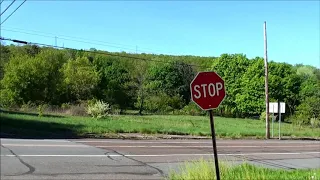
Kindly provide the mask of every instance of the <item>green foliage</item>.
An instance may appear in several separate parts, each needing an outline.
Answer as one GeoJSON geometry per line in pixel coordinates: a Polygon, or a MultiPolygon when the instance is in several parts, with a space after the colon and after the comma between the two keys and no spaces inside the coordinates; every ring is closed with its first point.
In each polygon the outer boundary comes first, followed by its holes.
{"type": "MultiPolygon", "coordinates": [[[[214,61],[212,65],[211,70],[216,72],[224,79],[226,90],[226,97],[221,105],[219,109],[222,114],[226,116],[239,116],[240,111],[236,102],[237,95],[242,94],[241,89],[241,84],[242,78],[250,64],[251,64],[251,60],[250,62],[245,55],[241,54],[222,54],[221,56],[214,61]]],[[[238,102],[240,101],[242,100],[238,100],[238,102]]]]}
{"type": "Polygon", "coordinates": [[[100,73],[101,80],[98,85],[97,97],[113,105],[118,105],[120,109],[124,109],[132,104],[132,100],[133,96],[132,89],[130,86],[131,79],[128,68],[125,63],[117,58],[109,57],[98,56],[94,63],[96,70],[100,73]]]}
{"type": "Polygon", "coordinates": [[[315,128],[320,128],[320,118],[311,118],[310,121],[311,126],[315,128]]]}
{"type": "Polygon", "coordinates": [[[70,103],[62,103],[61,108],[64,110],[69,109],[71,107],[70,103]]]}
{"type": "MultiPolygon", "coordinates": [[[[109,133],[116,133],[120,132],[127,133],[141,133],[160,134],[183,135],[190,135],[209,136],[211,135],[209,118],[206,116],[194,116],[172,115],[148,115],[140,116],[132,115],[110,116],[108,121],[96,121],[90,117],[67,116],[47,117],[40,117],[32,115],[27,115],[7,113],[0,113],[1,132],[5,133],[13,129],[18,129],[18,133],[24,133],[27,135],[43,133],[51,136],[54,134],[59,134],[63,136],[67,133],[73,132],[77,136],[85,135],[89,133],[97,137],[106,137],[105,135],[109,133]],[[64,129],[62,133],[60,129],[64,129]]],[[[215,120],[216,134],[217,138],[227,138],[242,139],[247,137],[254,138],[265,138],[265,123],[258,120],[244,119],[226,118],[215,116],[214,122],[215,120]]],[[[292,138],[302,137],[319,138],[320,130],[319,128],[312,128],[308,126],[300,126],[285,123],[281,125],[281,133],[287,137],[294,137],[292,138]]],[[[80,105],[71,107],[83,107],[84,111],[80,109],[84,116],[87,114],[86,109],[87,105],[80,105]]]]}
{"type": "Polygon", "coordinates": [[[149,69],[148,76],[149,74],[148,79],[149,83],[148,86],[151,91],[158,91],[159,89],[163,92],[172,97],[176,95],[182,96],[182,97],[186,103],[190,103],[190,84],[195,75],[193,68],[189,65],[183,62],[177,61],[171,61],[168,63],[160,64],[156,64],[149,69]]]}
{"type": "Polygon", "coordinates": [[[284,102],[288,105],[290,113],[293,114],[299,99],[299,94],[301,83],[301,79],[297,74],[292,65],[290,65],[286,63],[280,63],[270,62],[269,67],[270,67],[269,74],[269,90],[270,98],[284,102]]]}
{"type": "MultiPolygon", "coordinates": [[[[278,179],[296,179],[294,180],[317,179],[320,175],[320,169],[293,170],[276,169],[266,168],[259,166],[252,165],[247,162],[243,162],[238,165],[225,162],[219,162],[220,175],[221,179],[226,180],[233,180],[237,179],[246,180],[255,180],[278,179]]],[[[184,165],[180,167],[180,173],[172,170],[169,174],[169,180],[189,180],[191,179],[212,180],[216,179],[214,164],[213,160],[205,160],[203,159],[190,161],[185,163],[184,165]]]]}
{"type": "Polygon", "coordinates": [[[30,101],[28,103],[24,104],[21,105],[20,110],[20,111],[24,112],[28,112],[33,111],[36,107],[36,105],[30,101]]]}
{"type": "Polygon", "coordinates": [[[264,90],[264,63],[262,58],[258,58],[252,62],[251,63],[251,64],[243,75],[240,81],[240,87],[239,87],[241,91],[235,95],[235,102],[237,106],[237,112],[242,115],[237,115],[239,116],[244,116],[244,117],[257,115],[264,111],[265,107],[264,90]]]}
{"type": "Polygon", "coordinates": [[[197,105],[193,102],[192,101],[182,109],[178,112],[181,114],[188,115],[197,116],[202,115],[206,115],[207,113],[208,112],[204,111],[197,105]]]}
{"type": "MultiPolygon", "coordinates": [[[[265,122],[266,120],[266,112],[264,111],[260,114],[259,118],[260,120],[265,122]]],[[[270,113],[269,115],[269,121],[273,120],[272,119],[272,115],[270,113]]]]}
{"type": "Polygon", "coordinates": [[[4,74],[4,68],[6,64],[7,63],[9,62],[10,54],[9,48],[6,46],[2,46],[4,45],[0,44],[0,81],[3,78],[4,74]]]}
{"type": "Polygon", "coordinates": [[[68,61],[63,67],[62,69],[64,80],[64,87],[68,90],[69,94],[70,95],[78,100],[85,100],[91,97],[92,97],[92,92],[97,85],[99,81],[99,76],[93,65],[89,62],[88,58],[84,57],[78,57],[76,60],[70,59],[68,61]]]}
{"type": "Polygon", "coordinates": [[[162,92],[156,93],[158,94],[148,96],[145,100],[145,109],[149,112],[155,113],[159,113],[168,112],[173,110],[173,108],[169,106],[168,105],[170,101],[170,96],[162,92]]]}
{"type": "MultiPolygon", "coordinates": [[[[109,103],[120,114],[127,110],[138,110],[140,115],[144,110],[155,113],[202,114],[197,111],[193,112],[190,102],[190,83],[198,71],[216,71],[225,81],[227,95],[221,106],[214,111],[216,115],[228,117],[255,117],[260,115],[265,109],[264,84],[264,63],[262,58],[258,57],[251,59],[242,54],[223,54],[219,57],[177,56],[147,54],[111,53],[111,55],[103,55],[101,51],[94,49],[90,52],[79,50],[61,50],[50,48],[26,45],[27,46],[1,45],[0,78],[0,107],[18,106],[31,102],[36,105],[45,104],[61,106],[61,104],[79,104],[80,100],[98,99],[109,103]],[[146,59],[141,61],[138,57],[146,59]]],[[[293,119],[303,119],[303,124],[310,124],[310,118],[318,118],[317,103],[311,98],[318,100],[317,94],[320,90],[320,69],[311,66],[299,65],[293,66],[285,63],[269,62],[269,95],[270,101],[281,101],[286,103],[287,107],[286,116],[295,115],[293,119]]],[[[77,112],[72,114],[85,114],[85,107],[71,105],[63,107],[65,110],[77,112]]]]}
{"type": "Polygon", "coordinates": [[[87,104],[80,103],[80,104],[71,105],[70,108],[69,108],[64,112],[67,114],[73,116],[87,116],[87,104]]]}
{"type": "Polygon", "coordinates": [[[5,67],[5,73],[4,77],[1,81],[1,87],[2,85],[1,94],[1,100],[4,104],[8,105],[19,104],[30,101],[37,102],[45,102],[56,103],[59,99],[60,96],[59,91],[59,87],[61,80],[61,75],[59,71],[60,68],[65,61],[64,55],[60,52],[56,50],[47,49],[38,54],[34,57],[30,57],[26,55],[18,55],[11,58],[9,62],[5,67]]]}
{"type": "Polygon", "coordinates": [[[106,117],[108,114],[109,116],[110,106],[109,104],[99,100],[92,104],[88,104],[87,111],[88,115],[90,115],[94,118],[100,119],[106,117]]]}
{"type": "Polygon", "coordinates": [[[294,121],[296,124],[300,124],[311,125],[311,119],[315,119],[314,122],[318,120],[320,120],[320,92],[316,95],[318,96],[307,97],[297,108],[296,116],[294,121]]]}
{"type": "Polygon", "coordinates": [[[37,108],[38,112],[38,116],[41,117],[43,116],[44,112],[44,111],[47,107],[47,105],[41,104],[37,106],[39,107],[37,108]]]}

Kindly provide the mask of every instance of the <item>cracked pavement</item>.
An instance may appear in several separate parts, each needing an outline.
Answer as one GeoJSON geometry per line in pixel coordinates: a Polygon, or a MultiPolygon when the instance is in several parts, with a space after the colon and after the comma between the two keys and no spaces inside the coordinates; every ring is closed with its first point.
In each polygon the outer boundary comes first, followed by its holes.
{"type": "MultiPolygon", "coordinates": [[[[125,140],[109,139],[111,140],[95,139],[45,140],[27,139],[3,139],[1,141],[1,179],[112,179],[163,179],[167,176],[170,169],[178,170],[184,161],[202,158],[207,159],[212,159],[212,149],[211,140],[125,140]]],[[[251,163],[271,168],[295,169],[306,168],[320,168],[320,141],[256,140],[218,140],[217,145],[219,157],[219,161],[226,161],[237,164],[245,160],[251,163]]]]}

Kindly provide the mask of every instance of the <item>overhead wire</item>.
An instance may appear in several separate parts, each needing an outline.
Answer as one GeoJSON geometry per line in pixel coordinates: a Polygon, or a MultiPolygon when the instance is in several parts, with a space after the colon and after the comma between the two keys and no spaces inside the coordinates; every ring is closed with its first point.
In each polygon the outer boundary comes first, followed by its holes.
{"type": "Polygon", "coordinates": [[[6,31],[13,31],[12,29],[16,30],[15,31],[15,32],[28,34],[28,32],[27,31],[36,33],[32,35],[40,35],[37,33],[45,34],[49,34],[54,35],[51,37],[56,37],[56,36],[60,39],[79,42],[79,40],[83,40],[85,41],[84,43],[92,44],[97,45],[102,45],[106,46],[111,47],[122,49],[130,50],[139,52],[144,53],[161,54],[174,54],[172,53],[168,53],[162,52],[160,53],[159,50],[156,50],[148,48],[139,48],[139,50],[136,49],[136,46],[130,45],[126,45],[117,43],[113,43],[104,41],[90,39],[78,37],[62,35],[51,33],[38,31],[32,30],[27,30],[19,28],[11,28],[9,26],[10,30],[6,28],[6,31]],[[99,42],[97,43],[91,43],[93,42],[99,42]],[[143,50],[147,50],[148,51],[143,51],[143,50]],[[19,30],[21,31],[16,31],[19,30]],[[78,40],[73,40],[76,39],[78,40]],[[64,37],[66,38],[63,38],[64,37]]]}
{"type": "MultiPolygon", "coordinates": [[[[129,50],[133,50],[135,49],[126,48],[118,46],[107,45],[98,43],[92,43],[87,41],[75,40],[66,38],[56,37],[63,40],[78,42],[80,42],[90,44],[103,46],[116,48],[129,50]]],[[[26,34],[40,36],[44,37],[53,38],[57,36],[41,35],[43,34],[32,33],[19,31],[6,29],[2,28],[3,31],[16,32],[26,34]]]]}
{"type": "Polygon", "coordinates": [[[27,0],[24,0],[11,14],[3,21],[2,21],[0,25],[1,25],[6,21],[19,9],[26,1],[27,0]]]}
{"type": "Polygon", "coordinates": [[[0,16],[7,11],[16,0],[13,0],[7,7],[3,12],[1,12],[0,16]]]}
{"type": "MultiPolygon", "coordinates": [[[[0,40],[10,41],[12,42],[25,44],[29,45],[33,45],[49,47],[63,49],[80,51],[97,54],[113,56],[125,58],[133,59],[137,60],[150,61],[162,63],[168,63],[168,61],[157,60],[153,59],[149,59],[140,57],[136,57],[132,56],[124,55],[113,53],[102,51],[104,52],[98,51],[94,51],[82,49],[78,49],[65,47],[50,45],[42,43],[29,42],[22,40],[13,39],[2,37],[0,37],[0,40]]],[[[205,66],[193,65],[195,64],[191,64],[189,65],[194,67],[201,68],[209,68],[205,66]]]]}

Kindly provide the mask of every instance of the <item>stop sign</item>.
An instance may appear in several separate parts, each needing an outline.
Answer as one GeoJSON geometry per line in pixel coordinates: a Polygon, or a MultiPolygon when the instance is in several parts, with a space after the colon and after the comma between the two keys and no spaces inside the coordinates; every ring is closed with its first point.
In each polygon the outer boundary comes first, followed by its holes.
{"type": "Polygon", "coordinates": [[[201,109],[206,110],[214,109],[218,107],[221,103],[226,95],[224,82],[223,80],[217,73],[213,72],[199,72],[193,80],[190,85],[191,94],[191,98],[201,109]]]}

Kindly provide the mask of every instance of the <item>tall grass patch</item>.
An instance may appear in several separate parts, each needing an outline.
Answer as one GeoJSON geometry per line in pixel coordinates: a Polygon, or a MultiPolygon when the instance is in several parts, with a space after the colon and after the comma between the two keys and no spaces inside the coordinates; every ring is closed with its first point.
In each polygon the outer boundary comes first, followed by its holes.
{"type": "MultiPolygon", "coordinates": [[[[295,170],[273,169],[266,168],[259,166],[255,166],[250,164],[246,162],[239,165],[232,165],[225,162],[219,162],[220,174],[220,178],[223,180],[320,180],[320,169],[303,169],[295,170]]],[[[212,180],[216,179],[215,168],[213,161],[203,160],[205,159],[199,159],[201,160],[187,162],[180,168],[179,172],[175,171],[171,171],[168,178],[170,180],[212,180]]]]}

